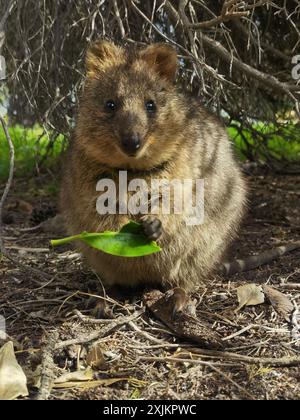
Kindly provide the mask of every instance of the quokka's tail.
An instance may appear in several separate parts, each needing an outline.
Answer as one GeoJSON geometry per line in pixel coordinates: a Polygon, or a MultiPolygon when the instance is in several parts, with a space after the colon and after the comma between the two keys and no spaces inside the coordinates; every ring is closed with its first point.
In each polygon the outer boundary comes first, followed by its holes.
{"type": "Polygon", "coordinates": [[[230,262],[226,262],[221,264],[218,271],[219,274],[229,276],[239,273],[249,271],[261,266],[269,263],[283,255],[287,253],[291,252],[300,248],[300,241],[297,241],[290,244],[284,246],[280,246],[266,251],[260,254],[253,256],[246,257],[245,259],[237,259],[230,262]]]}

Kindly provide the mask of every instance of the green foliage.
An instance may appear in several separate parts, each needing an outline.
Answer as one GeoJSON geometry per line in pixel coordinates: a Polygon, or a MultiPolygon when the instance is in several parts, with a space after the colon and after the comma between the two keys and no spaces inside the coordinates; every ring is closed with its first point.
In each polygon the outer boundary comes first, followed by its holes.
{"type": "Polygon", "coordinates": [[[300,128],[296,124],[290,123],[282,125],[278,127],[273,124],[266,124],[262,122],[256,122],[247,128],[241,128],[239,123],[233,123],[231,127],[228,128],[229,135],[233,141],[238,155],[242,160],[246,160],[246,158],[251,158],[265,161],[269,158],[277,160],[282,160],[290,162],[300,162],[300,128]]]}
{"type": "MultiPolygon", "coordinates": [[[[53,164],[63,149],[64,143],[64,136],[58,136],[53,143],[49,134],[44,133],[42,128],[38,125],[33,128],[25,128],[21,126],[10,127],[9,132],[13,142],[15,150],[15,176],[32,176],[37,164],[45,159],[45,165],[50,166],[53,164]]],[[[7,178],[9,170],[9,148],[3,131],[1,127],[0,132],[0,179],[4,179],[7,178]]]]}
{"type": "MultiPolygon", "coordinates": [[[[233,141],[238,155],[243,162],[248,158],[265,161],[270,157],[276,160],[284,160],[290,162],[300,162],[300,128],[296,124],[290,123],[278,127],[272,124],[266,124],[262,122],[255,122],[247,128],[241,128],[239,123],[235,122],[228,129],[229,135],[233,141]]],[[[57,137],[54,142],[50,137],[50,134],[44,133],[42,127],[37,125],[33,128],[25,128],[21,126],[13,126],[9,130],[15,149],[15,176],[32,176],[37,166],[41,162],[49,168],[56,162],[58,157],[64,148],[65,142],[65,138],[61,135],[57,137]]],[[[3,131],[0,127],[0,180],[7,179],[9,168],[9,148],[3,131]]]]}
{"type": "Polygon", "coordinates": [[[83,233],[72,237],[51,241],[51,246],[57,246],[66,244],[78,240],[83,241],[91,247],[111,255],[123,257],[139,257],[153,254],[161,251],[161,248],[154,242],[149,240],[142,231],[141,225],[134,222],[130,222],[121,229],[120,232],[112,232],[108,231],[101,233],[83,233]]]}

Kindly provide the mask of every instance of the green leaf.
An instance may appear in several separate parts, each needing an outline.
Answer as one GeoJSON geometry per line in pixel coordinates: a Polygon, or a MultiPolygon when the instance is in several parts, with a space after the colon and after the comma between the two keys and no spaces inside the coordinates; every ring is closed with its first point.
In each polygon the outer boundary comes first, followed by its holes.
{"type": "Polygon", "coordinates": [[[87,233],[87,232],[67,238],[51,241],[51,245],[54,246],[64,245],[73,241],[80,240],[84,242],[91,247],[111,255],[125,257],[138,257],[150,255],[161,251],[161,249],[156,242],[151,241],[143,234],[141,225],[134,222],[130,222],[121,229],[120,232],[112,232],[108,231],[101,233],[87,233]]]}
{"type": "Polygon", "coordinates": [[[120,231],[120,233],[124,233],[139,234],[143,234],[142,225],[138,223],[131,221],[128,224],[124,225],[120,231]]]}

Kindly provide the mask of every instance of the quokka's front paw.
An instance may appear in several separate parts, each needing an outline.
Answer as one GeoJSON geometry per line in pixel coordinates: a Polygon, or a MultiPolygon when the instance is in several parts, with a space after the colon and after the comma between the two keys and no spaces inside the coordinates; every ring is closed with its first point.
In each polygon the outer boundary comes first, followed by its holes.
{"type": "Polygon", "coordinates": [[[162,223],[159,219],[155,218],[156,219],[149,218],[145,218],[142,223],[144,232],[147,237],[151,240],[156,241],[161,237],[163,232],[162,223]]]}

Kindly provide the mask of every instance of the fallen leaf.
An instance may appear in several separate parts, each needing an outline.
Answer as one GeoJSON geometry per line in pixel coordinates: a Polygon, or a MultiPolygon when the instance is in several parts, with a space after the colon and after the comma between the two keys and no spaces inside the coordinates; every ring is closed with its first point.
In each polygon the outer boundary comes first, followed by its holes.
{"type": "Polygon", "coordinates": [[[239,306],[236,310],[237,311],[241,310],[244,306],[255,306],[261,304],[265,302],[265,296],[263,292],[262,287],[255,284],[249,284],[241,286],[237,290],[237,294],[238,298],[239,306]]]}
{"type": "Polygon", "coordinates": [[[8,341],[0,350],[0,400],[14,400],[19,397],[23,397],[28,396],[27,381],[26,377],[15,356],[13,343],[8,341]]]}
{"type": "Polygon", "coordinates": [[[41,385],[41,379],[42,369],[42,365],[38,365],[35,371],[29,371],[25,370],[26,375],[29,386],[37,389],[40,389],[41,385]]]}
{"type": "Polygon", "coordinates": [[[89,352],[86,359],[87,364],[88,364],[91,368],[101,370],[99,369],[104,369],[106,364],[105,359],[100,346],[99,345],[95,345],[89,352]]]}
{"type": "Polygon", "coordinates": [[[23,200],[18,199],[9,205],[8,206],[8,210],[11,211],[11,210],[16,211],[30,215],[32,214],[33,210],[33,206],[29,203],[23,200]]]}
{"type": "Polygon", "coordinates": [[[268,299],[275,310],[277,312],[288,322],[290,322],[291,317],[292,313],[294,310],[294,306],[293,304],[287,296],[275,289],[269,286],[265,285],[264,284],[263,289],[267,298],[268,299]]]}
{"type": "Polygon", "coordinates": [[[84,388],[92,388],[100,386],[107,386],[112,385],[118,382],[124,381],[128,381],[128,378],[118,378],[114,379],[96,380],[76,382],[72,382],[58,383],[54,384],[54,388],[57,389],[65,389],[84,388]]]}
{"type": "Polygon", "coordinates": [[[109,378],[105,379],[93,380],[94,376],[93,371],[89,368],[85,371],[80,371],[69,373],[63,375],[54,382],[54,388],[57,389],[85,388],[91,388],[101,386],[108,386],[112,385],[116,383],[125,381],[135,386],[143,386],[147,383],[138,380],[134,378],[127,377],[115,378],[109,378]]]}
{"type": "Polygon", "coordinates": [[[94,374],[91,368],[88,368],[87,370],[81,371],[72,372],[63,374],[63,375],[55,380],[55,385],[70,382],[80,382],[89,381],[93,379],[94,378],[94,374]]]}

